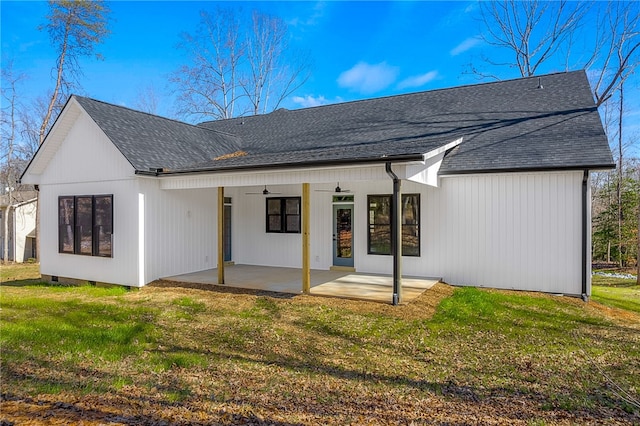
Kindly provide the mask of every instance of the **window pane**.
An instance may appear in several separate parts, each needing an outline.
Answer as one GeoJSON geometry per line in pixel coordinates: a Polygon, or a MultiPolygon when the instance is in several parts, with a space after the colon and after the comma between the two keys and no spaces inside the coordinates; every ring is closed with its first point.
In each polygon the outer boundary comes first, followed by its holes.
{"type": "Polygon", "coordinates": [[[385,224],[390,224],[391,196],[369,196],[369,210],[370,214],[369,216],[370,224],[380,225],[385,224]]]}
{"type": "Polygon", "coordinates": [[[402,211],[403,218],[402,219],[402,224],[410,224],[414,225],[419,223],[419,194],[412,194],[410,195],[404,195],[402,198],[403,202],[402,211]]]}
{"type": "Polygon", "coordinates": [[[76,253],[90,255],[92,254],[92,197],[76,197],[76,253]]]}
{"type": "Polygon", "coordinates": [[[391,254],[391,250],[390,225],[370,225],[369,228],[370,237],[369,242],[370,244],[369,249],[369,253],[374,254],[391,254]]]}
{"type": "Polygon", "coordinates": [[[269,215],[268,218],[268,225],[267,232],[281,232],[282,228],[281,223],[282,225],[281,216],[279,215],[269,215]]]}
{"type": "Polygon", "coordinates": [[[290,215],[286,216],[286,232],[300,232],[300,216],[298,215],[290,215]]]}
{"type": "MultiPolygon", "coordinates": [[[[369,225],[369,254],[391,254],[391,205],[392,199],[391,195],[368,195],[369,213],[368,221],[369,225]]],[[[420,200],[419,194],[407,194],[402,196],[402,254],[406,256],[420,256],[419,219],[420,212],[419,208],[420,200]]]]}
{"type": "Polygon", "coordinates": [[[368,198],[368,207],[369,211],[368,220],[369,229],[368,227],[369,236],[368,241],[369,245],[368,249],[368,253],[373,254],[391,254],[390,237],[390,207],[391,197],[387,195],[370,195],[368,198]]]}
{"type": "Polygon", "coordinates": [[[300,213],[300,200],[298,199],[286,199],[286,214],[289,215],[299,215],[300,213]]]}
{"type": "Polygon", "coordinates": [[[406,256],[420,256],[419,231],[418,226],[414,225],[402,225],[402,254],[406,256]]]}
{"type": "Polygon", "coordinates": [[[68,253],[74,253],[74,197],[59,197],[59,252],[68,253]]]}
{"type": "Polygon", "coordinates": [[[277,214],[278,216],[281,212],[281,199],[277,198],[269,198],[271,199],[267,199],[267,214],[270,215],[277,214]]]}
{"type": "Polygon", "coordinates": [[[97,196],[95,199],[95,218],[94,235],[95,241],[94,254],[100,256],[112,257],[111,236],[113,231],[112,202],[112,196],[97,196]]]}

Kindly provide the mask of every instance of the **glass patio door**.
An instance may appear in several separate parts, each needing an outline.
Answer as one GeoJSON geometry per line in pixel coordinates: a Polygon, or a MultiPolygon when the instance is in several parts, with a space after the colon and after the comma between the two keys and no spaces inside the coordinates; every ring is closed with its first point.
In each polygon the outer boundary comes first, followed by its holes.
{"type": "Polygon", "coordinates": [[[342,266],[353,267],[354,263],[353,250],[353,234],[352,230],[353,226],[353,204],[346,205],[334,204],[333,207],[333,266],[342,266]]]}

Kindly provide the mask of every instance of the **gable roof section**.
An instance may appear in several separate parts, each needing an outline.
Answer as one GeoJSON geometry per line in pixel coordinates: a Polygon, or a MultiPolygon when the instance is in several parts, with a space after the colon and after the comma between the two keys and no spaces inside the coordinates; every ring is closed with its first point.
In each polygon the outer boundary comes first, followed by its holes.
{"type": "MultiPolygon", "coordinates": [[[[493,171],[613,168],[613,161],[597,110],[584,71],[549,75],[424,92],[289,111],[278,110],[270,114],[201,123],[205,127],[238,135],[243,141],[245,151],[263,156],[265,164],[273,158],[280,162],[297,161],[308,153],[312,158],[355,158],[360,154],[382,158],[391,156],[425,153],[461,137],[464,141],[446,155],[439,174],[473,173],[493,171]]],[[[235,165],[251,161],[248,157],[229,160],[235,165]]],[[[213,167],[213,162],[198,165],[213,167]]]]}
{"type": "Polygon", "coordinates": [[[238,141],[236,137],[205,128],[118,106],[74,95],[74,97],[137,171],[148,171],[149,169],[162,168],[169,170],[181,169],[210,157],[214,158],[238,149],[238,141]]]}
{"type": "MultiPolygon", "coordinates": [[[[269,167],[284,168],[367,162],[408,161],[422,160],[427,153],[448,148],[438,174],[453,174],[510,171],[613,168],[614,164],[585,72],[577,71],[423,92],[295,110],[278,110],[269,114],[214,121],[193,125],[74,95],[65,108],[54,126],[63,129],[47,135],[50,155],[61,142],[81,107],[102,130],[139,174],[197,173],[269,167]]],[[[40,149],[36,155],[44,158],[33,166],[39,170],[46,166],[48,157],[40,149]]]]}

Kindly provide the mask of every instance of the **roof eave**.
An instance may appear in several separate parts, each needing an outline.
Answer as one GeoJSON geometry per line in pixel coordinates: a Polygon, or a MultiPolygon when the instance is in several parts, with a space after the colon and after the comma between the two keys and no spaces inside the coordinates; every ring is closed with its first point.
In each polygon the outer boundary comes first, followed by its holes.
{"type": "Polygon", "coordinates": [[[582,170],[597,171],[602,171],[614,169],[616,165],[612,163],[607,163],[605,164],[593,164],[587,165],[565,166],[535,167],[500,168],[480,169],[458,170],[447,170],[438,172],[440,176],[450,176],[461,175],[478,174],[501,173],[532,172],[572,171],[582,170]]]}
{"type": "Polygon", "coordinates": [[[210,168],[192,169],[163,171],[157,170],[136,170],[135,174],[142,176],[161,176],[182,175],[212,173],[221,173],[252,170],[264,170],[325,167],[332,166],[342,166],[351,164],[355,165],[368,164],[376,164],[390,162],[401,162],[424,161],[424,153],[413,153],[411,154],[406,154],[385,156],[372,158],[340,159],[305,162],[296,162],[284,164],[241,165],[237,166],[218,168],[210,168]]]}

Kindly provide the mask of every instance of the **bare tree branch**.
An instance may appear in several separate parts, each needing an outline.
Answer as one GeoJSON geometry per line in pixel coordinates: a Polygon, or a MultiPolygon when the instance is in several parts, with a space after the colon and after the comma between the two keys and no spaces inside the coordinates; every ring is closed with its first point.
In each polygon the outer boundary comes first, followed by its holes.
{"type": "Polygon", "coordinates": [[[195,35],[183,34],[180,47],[188,53],[191,63],[182,67],[172,75],[171,81],[176,85],[178,114],[184,117],[193,117],[197,119],[222,119],[248,114],[262,114],[276,109],[283,100],[306,81],[307,62],[299,59],[305,56],[300,54],[294,62],[286,62],[288,49],[287,40],[287,26],[281,19],[253,11],[249,22],[243,22],[238,11],[218,9],[215,13],[201,12],[201,20],[195,35]]]}
{"type": "MultiPolygon", "coordinates": [[[[40,144],[42,143],[55,111],[59,110],[70,92],[75,86],[81,69],[78,63],[78,58],[82,56],[90,56],[94,54],[95,46],[103,41],[109,33],[107,26],[109,10],[102,0],[88,1],[66,0],[49,0],[49,11],[46,24],[39,28],[47,30],[58,53],[55,67],[53,68],[55,83],[39,133],[40,144]]],[[[102,57],[96,54],[97,59],[102,57]]]]}
{"type": "Polygon", "coordinates": [[[507,0],[503,1],[480,2],[481,19],[484,23],[487,31],[482,37],[487,44],[510,51],[513,55],[513,61],[504,65],[518,69],[519,74],[523,77],[535,75],[541,65],[548,61],[581,25],[582,21],[590,6],[588,3],[562,1],[556,2],[548,2],[535,0],[525,1],[507,0]]]}

